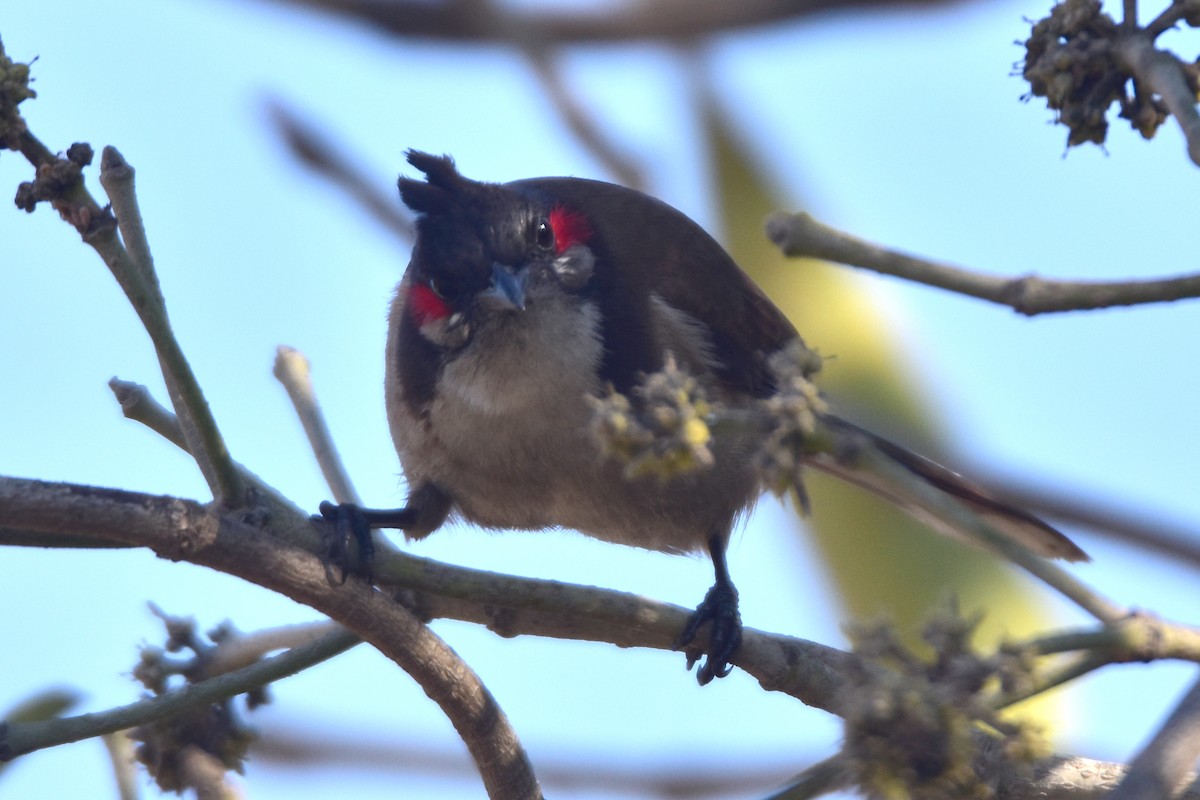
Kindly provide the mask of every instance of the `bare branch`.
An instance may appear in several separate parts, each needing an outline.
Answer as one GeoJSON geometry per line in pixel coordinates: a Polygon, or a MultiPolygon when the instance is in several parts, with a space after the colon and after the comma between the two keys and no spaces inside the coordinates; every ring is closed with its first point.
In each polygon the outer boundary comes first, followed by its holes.
{"type": "Polygon", "coordinates": [[[1099,535],[1168,557],[1175,563],[1184,563],[1200,570],[1200,538],[1195,527],[1170,525],[1149,511],[1138,512],[1125,505],[1101,499],[1103,492],[1071,491],[1060,487],[1049,491],[1000,477],[993,477],[984,482],[1014,504],[1076,526],[1086,527],[1099,535]]]}
{"type": "Polygon", "coordinates": [[[179,755],[179,761],[182,786],[195,791],[197,800],[242,800],[242,794],[229,783],[228,776],[223,764],[211,754],[194,745],[185,745],[179,755]]]}
{"type": "Polygon", "coordinates": [[[93,243],[121,285],[153,342],[170,396],[191,453],[210,486],[217,502],[232,507],[245,505],[244,486],[223,440],[196,378],[171,328],[164,299],[161,293],[143,228],[134,189],[134,170],[113,146],[104,148],[101,161],[100,180],[108,194],[123,235],[132,238],[132,251],[118,241],[111,228],[105,229],[103,248],[93,243]]]}
{"type": "Polygon", "coordinates": [[[1180,786],[1190,779],[1195,779],[1194,768],[1200,753],[1200,680],[1193,685],[1184,698],[1144,750],[1135,757],[1124,779],[1111,795],[1111,800],[1156,800],[1175,796],[1180,786]]]}
{"type": "Polygon", "coordinates": [[[1120,64],[1140,82],[1161,97],[1168,110],[1174,115],[1184,135],[1189,158],[1200,167],[1200,114],[1196,106],[1196,93],[1189,85],[1183,62],[1173,54],[1155,47],[1152,32],[1139,32],[1120,37],[1115,44],[1114,52],[1120,64]]]}
{"type": "MultiPolygon", "coordinates": [[[[625,758],[623,751],[591,750],[583,755],[551,752],[538,755],[538,776],[550,793],[595,793],[642,798],[728,798],[732,796],[752,796],[766,786],[781,784],[801,764],[815,759],[807,752],[797,752],[794,746],[780,746],[776,752],[756,752],[754,759],[723,741],[715,741],[710,748],[691,747],[674,758],[662,752],[651,762],[625,758]]],[[[255,763],[274,762],[294,773],[314,772],[332,766],[361,775],[364,769],[390,776],[419,775],[442,778],[461,778],[470,774],[471,764],[458,747],[421,738],[418,734],[384,737],[366,729],[340,736],[322,721],[292,722],[282,718],[258,728],[260,734],[251,747],[255,763]]]]}
{"type": "MultiPolygon", "coordinates": [[[[73,530],[86,535],[110,537],[151,548],[164,557],[205,565],[244,578],[304,602],[344,623],[406,669],[415,671],[428,691],[427,672],[440,673],[445,691],[460,693],[454,701],[433,690],[429,694],[447,710],[479,764],[483,752],[502,761],[485,779],[492,796],[535,796],[536,784],[503,716],[485,690],[475,682],[464,696],[458,672],[441,673],[450,663],[438,652],[446,647],[391,596],[396,592],[426,617],[446,616],[482,623],[505,635],[530,634],[609,641],[622,646],[671,647],[689,611],[630,595],[593,588],[497,575],[445,565],[405,555],[386,555],[375,570],[387,591],[375,591],[355,578],[343,586],[331,586],[316,552],[322,549],[319,539],[310,529],[308,551],[287,544],[305,538],[293,530],[282,539],[191,501],[97,488],[0,477],[0,524],[34,530],[73,530]],[[495,788],[501,783],[525,788],[508,795],[495,788]]],[[[874,669],[857,656],[800,640],[748,630],[736,661],[767,689],[785,691],[814,706],[840,714],[848,681],[874,669]]],[[[1196,636],[1180,629],[1180,646],[1194,650],[1196,636]]],[[[271,525],[295,524],[278,518],[271,525]]]]}
{"type": "Polygon", "coordinates": [[[1137,9],[1138,7],[1137,0],[1123,0],[1123,12],[1122,25],[1126,30],[1131,30],[1137,28],[1137,9]]]}
{"type": "Polygon", "coordinates": [[[1116,622],[1094,629],[1061,632],[1037,638],[1019,645],[1031,653],[1041,656],[1072,652],[1077,654],[1048,670],[1037,673],[1033,681],[999,694],[991,701],[995,708],[1006,707],[1079,677],[1104,666],[1116,663],[1148,662],[1166,657],[1200,663],[1200,629],[1164,621],[1151,615],[1134,613],[1116,622]]]}
{"type": "Polygon", "coordinates": [[[409,38],[427,38],[465,42],[491,42],[508,43],[533,40],[549,45],[688,39],[725,33],[836,11],[945,6],[963,0],[740,0],[643,0],[604,7],[596,12],[566,12],[542,5],[531,9],[487,7],[487,13],[481,13],[478,4],[466,2],[431,3],[420,0],[284,0],[288,5],[302,6],[359,20],[392,35],[409,38]]]}
{"type": "Polygon", "coordinates": [[[328,620],[265,628],[221,638],[212,652],[204,658],[198,678],[206,678],[221,675],[259,663],[272,652],[282,650],[290,651],[316,644],[325,640],[335,633],[346,629],[328,620]]]}
{"type": "Polygon", "coordinates": [[[92,161],[91,147],[81,144],[72,145],[66,158],[58,158],[26,129],[19,138],[20,150],[36,169],[36,181],[22,186],[30,200],[23,207],[31,211],[36,201],[48,201],[101,257],[137,313],[153,343],[177,414],[181,417],[183,434],[190,444],[189,449],[218,502],[232,507],[245,504],[244,487],[193,372],[172,332],[141,226],[133,185],[134,171],[113,147],[105,148],[101,166],[101,183],[111,192],[112,210],[128,219],[123,230],[133,238],[138,258],[134,257],[117,236],[117,222],[108,209],[101,209],[82,183],[82,167],[92,161]]]}
{"type": "Polygon", "coordinates": [[[358,644],[361,640],[351,632],[338,629],[311,643],[297,646],[286,652],[166,694],[102,712],[36,722],[10,723],[0,731],[0,759],[7,760],[39,749],[102,735],[165,719],[186,710],[205,706],[258,688],[272,681],[281,679],[334,656],[358,644]]]}
{"type": "Polygon", "coordinates": [[[813,765],[789,781],[786,787],[768,796],[765,800],[808,800],[850,787],[853,783],[853,772],[846,763],[846,758],[840,753],[813,765]]]}
{"type": "MultiPolygon", "coordinates": [[[[0,525],[47,532],[68,531],[148,547],[160,555],[216,568],[277,590],[339,618],[327,609],[325,566],[316,555],[325,549],[315,523],[272,515],[272,537],[191,501],[119,490],[0,477],[0,525]],[[310,586],[310,569],[319,575],[321,587],[310,586]],[[254,561],[262,551],[267,560],[254,561]]],[[[451,618],[482,624],[505,636],[525,634],[609,642],[624,647],[646,647],[671,650],[691,611],[630,593],[510,576],[444,564],[404,553],[382,553],[373,568],[384,598],[397,594],[412,602],[424,618],[451,618]]],[[[850,669],[863,669],[858,657],[812,642],[748,629],[736,661],[770,691],[783,691],[815,707],[837,712],[837,693],[850,669]]]]}
{"type": "Polygon", "coordinates": [[[118,800],[138,800],[140,782],[136,767],[135,750],[129,737],[121,733],[112,733],[101,736],[111,763],[117,788],[118,800]]]}
{"type": "Polygon", "coordinates": [[[1108,282],[1067,281],[1043,279],[1033,275],[1012,279],[982,274],[951,265],[927,260],[873,244],[818,222],[807,213],[787,214],[773,215],[767,222],[767,235],[790,257],[823,259],[870,270],[1008,306],[1025,315],[1094,309],[1171,301],[1200,297],[1200,274],[1147,280],[1108,282]]]}
{"type": "Polygon", "coordinates": [[[269,99],[266,104],[270,119],[294,156],[304,164],[326,177],[355,200],[391,233],[404,242],[410,241],[414,234],[411,218],[400,209],[397,193],[384,194],[378,187],[375,180],[356,165],[350,156],[330,139],[304,120],[281,101],[269,99]]]}
{"type": "Polygon", "coordinates": [[[107,384],[117,400],[123,414],[127,418],[141,423],[186,452],[188,451],[188,446],[176,416],[155,400],[145,385],[122,380],[114,376],[107,384]]]}
{"type": "Polygon", "coordinates": [[[530,45],[524,48],[526,56],[544,90],[563,120],[579,142],[612,174],[618,183],[633,188],[643,188],[645,184],[644,174],[632,158],[618,147],[601,129],[597,121],[588,112],[565,84],[560,69],[548,48],[537,45],[530,45]]]}
{"type": "Polygon", "coordinates": [[[87,535],[100,535],[148,547],[163,557],[205,565],[279,592],[331,616],[369,642],[409,673],[443,710],[470,751],[491,797],[537,798],[542,796],[528,759],[503,712],[475,674],[406,607],[358,579],[336,586],[328,580],[324,563],[312,553],[288,544],[306,537],[314,551],[323,549],[310,520],[271,519],[270,524],[279,537],[191,501],[99,488],[0,478],[0,524],[33,530],[74,530],[87,535]],[[307,538],[299,528],[308,528],[307,538]]]}
{"type": "Polygon", "coordinates": [[[311,367],[306,357],[295,348],[280,346],[277,350],[273,373],[285,389],[297,413],[323,475],[338,503],[360,503],[359,499],[340,458],[316,399],[311,380],[311,367]]]}

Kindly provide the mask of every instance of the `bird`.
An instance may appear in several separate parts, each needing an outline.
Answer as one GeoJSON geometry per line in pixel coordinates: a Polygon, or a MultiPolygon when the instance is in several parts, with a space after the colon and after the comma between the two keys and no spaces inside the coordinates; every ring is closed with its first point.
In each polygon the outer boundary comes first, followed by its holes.
{"type": "MultiPolygon", "coordinates": [[[[711,235],[683,213],[648,194],[612,183],[572,177],[541,177],[494,184],[463,177],[452,158],[409,149],[406,159],[424,178],[399,177],[400,198],[415,215],[416,243],[389,310],[384,389],[389,427],[408,488],[407,504],[394,510],[322,503],[320,515],[369,551],[371,529],[399,528],[409,540],[423,539],[454,517],[488,529],[572,529],[601,540],[669,553],[708,552],[715,580],[675,642],[702,685],[729,674],[743,634],[736,589],[725,554],[734,528],[765,490],[755,462],[756,435],[749,429],[713,438],[710,464],[669,474],[636,475],[594,435],[597,401],[613,392],[636,401],[642,381],[668,368],[686,373],[720,408],[745,409],[771,396],[779,387],[770,359],[802,340],[794,326],[711,235]]],[[[967,505],[1022,546],[1041,556],[1086,561],[1087,555],[1060,531],[939,465],[823,410],[822,422],[967,505]]],[[[895,502],[897,494],[876,476],[858,471],[852,460],[826,458],[817,465],[895,502]]]]}

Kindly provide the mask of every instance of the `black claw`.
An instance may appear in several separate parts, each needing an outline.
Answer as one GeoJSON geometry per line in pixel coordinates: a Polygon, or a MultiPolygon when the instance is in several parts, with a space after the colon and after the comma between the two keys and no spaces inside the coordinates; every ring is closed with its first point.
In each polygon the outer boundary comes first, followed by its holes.
{"type": "Polygon", "coordinates": [[[367,511],[354,504],[348,503],[336,504],[324,501],[319,506],[320,515],[313,518],[330,523],[331,527],[327,557],[330,564],[338,568],[340,575],[339,584],[344,584],[352,570],[350,543],[351,539],[357,542],[359,558],[364,579],[373,584],[371,566],[375,551],[372,535],[372,524],[367,511]]]}
{"type": "Polygon", "coordinates": [[[697,680],[700,685],[706,685],[716,678],[723,678],[732,672],[731,660],[742,643],[742,628],[738,605],[738,593],[729,575],[725,553],[728,531],[709,536],[707,544],[713,562],[716,580],[702,602],[692,614],[675,645],[676,650],[687,648],[687,667],[689,671],[699,660],[704,659],[697,671],[697,680]],[[702,627],[709,624],[707,647],[689,647],[702,627]]]}
{"type": "Polygon", "coordinates": [[[688,671],[703,658],[696,675],[699,685],[706,685],[715,678],[723,678],[732,672],[731,660],[740,646],[742,639],[742,628],[738,604],[738,593],[732,585],[719,582],[711,588],[702,602],[691,616],[675,645],[676,650],[687,648],[694,640],[701,627],[706,624],[711,624],[706,648],[689,650],[687,657],[688,671]]]}
{"type": "Polygon", "coordinates": [[[417,519],[417,513],[411,506],[398,509],[365,509],[351,503],[337,504],[325,501],[319,504],[319,514],[312,518],[327,525],[330,540],[327,558],[330,564],[337,567],[341,574],[340,583],[344,584],[349,574],[356,568],[368,583],[373,583],[372,564],[375,552],[372,530],[378,528],[409,529],[417,519]],[[352,563],[350,543],[352,539],[357,543],[358,560],[357,564],[352,563]]]}

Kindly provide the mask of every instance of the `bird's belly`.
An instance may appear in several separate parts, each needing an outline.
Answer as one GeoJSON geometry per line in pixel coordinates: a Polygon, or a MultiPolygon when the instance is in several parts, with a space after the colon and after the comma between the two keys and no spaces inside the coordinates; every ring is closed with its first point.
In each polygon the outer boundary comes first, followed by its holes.
{"type": "Polygon", "coordinates": [[[595,538],[655,550],[684,553],[702,548],[712,534],[727,532],[736,516],[757,498],[757,481],[742,454],[724,453],[716,466],[665,479],[653,475],[628,478],[620,461],[605,455],[590,432],[591,406],[582,395],[574,402],[562,401],[554,411],[553,425],[530,414],[508,415],[464,414],[463,407],[445,410],[456,422],[450,435],[434,416],[417,446],[422,452],[417,461],[425,466],[421,478],[431,480],[450,495],[461,518],[488,528],[540,529],[556,527],[573,529],[595,538]]]}
{"type": "MultiPolygon", "coordinates": [[[[592,537],[657,550],[680,552],[698,549],[714,534],[727,532],[734,518],[757,497],[757,483],[744,452],[718,452],[716,466],[663,480],[655,476],[626,479],[623,464],[605,455],[591,433],[593,408],[588,398],[601,391],[596,374],[601,352],[595,308],[584,305],[582,326],[578,314],[559,313],[543,306],[538,312],[546,317],[536,328],[554,335],[530,337],[524,327],[479,331],[476,343],[444,366],[434,399],[421,417],[399,402],[389,403],[393,436],[410,485],[429,480],[447,493],[461,518],[489,528],[539,529],[555,527],[572,528],[592,537]]],[[[390,391],[402,395],[394,373],[390,391]]]]}

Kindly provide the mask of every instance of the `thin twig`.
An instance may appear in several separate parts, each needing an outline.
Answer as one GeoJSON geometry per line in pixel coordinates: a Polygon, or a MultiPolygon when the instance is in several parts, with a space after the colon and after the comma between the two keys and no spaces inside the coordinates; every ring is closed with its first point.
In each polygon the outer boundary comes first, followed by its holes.
{"type": "Polygon", "coordinates": [[[353,159],[327,136],[305,121],[280,100],[268,99],[266,105],[269,117],[292,154],[301,162],[327,178],[357,202],[386,229],[403,242],[410,242],[414,235],[412,220],[401,210],[396,192],[384,193],[378,186],[375,178],[358,167],[353,159]]]}
{"type": "Polygon", "coordinates": [[[1150,742],[1133,760],[1124,779],[1111,795],[1109,800],[1157,800],[1175,796],[1185,782],[1195,778],[1193,771],[1200,754],[1200,681],[1197,681],[1150,742]]]}
{"type": "Polygon", "coordinates": [[[83,184],[79,166],[90,161],[91,149],[85,145],[73,145],[66,159],[60,159],[26,129],[19,138],[19,149],[35,168],[42,195],[33,194],[49,202],[100,256],[134,308],[153,343],[177,413],[184,419],[183,432],[192,445],[193,456],[218,503],[236,506],[244,504],[242,484],[194,376],[171,329],[145,241],[133,184],[133,170],[114,148],[106,148],[102,157],[101,182],[111,194],[111,209],[101,208],[83,184]],[[119,238],[113,212],[121,215],[140,255],[137,261],[119,238]],[[73,150],[87,155],[72,156],[73,150]]]}
{"type": "Polygon", "coordinates": [[[177,761],[179,780],[182,788],[194,791],[197,800],[242,800],[242,795],[230,781],[227,769],[216,756],[193,744],[187,744],[180,749],[177,761]]]}
{"type": "Polygon", "coordinates": [[[1067,659],[1062,664],[1038,674],[1035,679],[1027,685],[998,696],[992,700],[991,705],[997,709],[1003,709],[1027,699],[1034,697],[1113,663],[1111,659],[1102,654],[1083,653],[1077,656],[1067,659]]]}
{"type": "Polygon", "coordinates": [[[278,346],[272,374],[280,382],[291,401],[304,430],[317,463],[335,500],[340,503],[359,503],[360,499],[340,457],[317,399],[311,379],[311,364],[301,351],[288,346],[278,346]]]}
{"type": "Polygon", "coordinates": [[[140,222],[141,217],[134,189],[134,170],[114,147],[104,148],[101,163],[101,179],[119,221],[123,217],[132,220],[122,227],[134,237],[136,257],[109,231],[102,248],[93,243],[124,290],[154,344],[166,384],[191,453],[207,480],[217,502],[228,507],[240,507],[246,505],[245,486],[228,451],[198,382],[172,330],[140,222]]]}
{"type": "Polygon", "coordinates": [[[807,800],[849,787],[854,782],[845,757],[840,753],[814,764],[790,780],[786,786],[764,798],[764,800],[807,800]]]}
{"type": "Polygon", "coordinates": [[[335,446],[313,390],[310,363],[302,353],[294,348],[280,345],[277,350],[273,371],[274,376],[283,386],[295,409],[323,475],[336,501],[340,503],[361,503],[335,446]]]}
{"type": "Polygon", "coordinates": [[[1122,27],[1128,30],[1134,30],[1137,26],[1137,15],[1138,5],[1137,0],[1123,0],[1123,10],[1122,27]]]}
{"type": "Polygon", "coordinates": [[[1154,513],[1132,511],[1128,505],[1102,500],[1103,492],[1071,490],[1058,487],[1052,492],[999,477],[989,479],[984,482],[1014,504],[1076,526],[1086,527],[1098,535],[1168,557],[1174,563],[1200,568],[1200,529],[1196,526],[1173,525],[1157,518],[1154,513]]]}
{"type": "Polygon", "coordinates": [[[176,415],[156,401],[146,386],[135,382],[125,381],[113,376],[108,385],[118,402],[124,417],[141,423],[187,453],[188,447],[176,415]]]}
{"type": "Polygon", "coordinates": [[[317,643],[336,631],[345,630],[341,626],[327,620],[278,626],[221,638],[212,651],[205,656],[202,665],[203,671],[196,675],[189,673],[189,677],[204,679],[232,672],[259,662],[271,653],[280,650],[291,650],[317,643]]]}
{"type": "Polygon", "coordinates": [[[135,752],[131,739],[122,732],[104,734],[100,737],[105,747],[112,765],[119,800],[139,800],[139,777],[136,767],[135,752]]]}
{"type": "Polygon", "coordinates": [[[1190,89],[1184,72],[1185,66],[1173,53],[1155,48],[1153,35],[1146,30],[1121,36],[1115,44],[1114,53],[1122,67],[1134,75],[1136,80],[1161,97],[1167,108],[1176,119],[1185,138],[1189,157],[1196,165],[1200,165],[1200,113],[1197,109],[1195,93],[1190,89]]]}
{"type": "Polygon", "coordinates": [[[99,181],[112,205],[112,210],[116,218],[124,245],[138,271],[138,276],[144,284],[143,289],[153,298],[156,308],[166,308],[161,291],[135,191],[135,169],[127,163],[115,148],[106,147],[102,153],[99,181]]]}
{"type": "Polygon", "coordinates": [[[1200,628],[1169,622],[1147,613],[1134,613],[1099,629],[1068,631],[1037,638],[1029,642],[1029,647],[1039,655],[1044,655],[1075,650],[1105,653],[1112,662],[1147,662],[1163,659],[1176,659],[1200,663],[1200,628]]]}
{"type": "MultiPolygon", "coordinates": [[[[877,478],[888,487],[895,503],[912,514],[918,509],[946,529],[999,553],[1034,576],[1102,622],[1114,622],[1126,616],[1127,612],[1047,559],[1035,554],[1027,547],[1001,532],[956,499],[876,450],[867,442],[862,443],[852,457],[852,464],[847,465],[844,457],[838,453],[821,451],[823,436],[811,436],[808,445],[817,448],[809,462],[813,467],[858,484],[865,477],[877,478]]],[[[836,448],[837,444],[832,442],[827,447],[836,448]]]]}
{"type": "Polygon", "coordinates": [[[487,14],[478,13],[477,3],[431,3],[420,0],[283,0],[287,5],[309,7],[332,14],[351,17],[392,35],[408,38],[430,38],[454,41],[512,43],[531,39],[549,44],[602,43],[694,38],[715,35],[835,11],[938,6],[948,4],[951,0],[739,0],[646,0],[598,7],[595,11],[562,11],[544,4],[527,10],[507,3],[487,14]]]}
{"type": "Polygon", "coordinates": [[[1133,614],[1097,629],[1058,632],[1023,643],[1021,647],[1038,656],[1075,652],[1079,655],[1064,660],[1052,668],[1038,673],[1033,681],[1010,692],[997,695],[991,702],[995,708],[1002,708],[1036,695],[1107,665],[1131,662],[1148,662],[1163,659],[1173,659],[1200,663],[1200,630],[1193,627],[1167,622],[1146,614],[1133,614]]]}
{"type": "Polygon", "coordinates": [[[33,723],[9,723],[0,744],[0,758],[7,760],[39,749],[102,735],[157,721],[256,689],[272,681],[289,676],[347,650],[362,641],[352,632],[338,629],[309,644],[299,646],[277,656],[265,659],[232,672],[189,685],[179,690],[106,711],[33,723]]]}
{"type": "MultiPolygon", "coordinates": [[[[177,446],[186,453],[192,454],[184,435],[178,417],[154,399],[146,386],[135,382],[121,380],[115,377],[109,380],[109,386],[126,417],[144,425],[177,446]]],[[[271,513],[301,517],[305,512],[252,472],[239,463],[232,462],[241,481],[254,492],[255,502],[271,513]]],[[[69,545],[56,543],[50,546],[85,546],[80,544],[69,545]]]]}
{"type": "Polygon", "coordinates": [[[767,222],[767,234],[787,256],[824,259],[863,268],[1008,306],[1025,315],[1082,310],[1171,301],[1200,297],[1200,274],[1147,280],[1109,282],[1061,281],[1029,276],[1013,279],[982,274],[947,264],[930,261],[876,245],[820,223],[805,213],[773,215],[767,222]]]}
{"type": "Polygon", "coordinates": [[[543,46],[532,44],[524,48],[524,53],[543,89],[567,126],[582,146],[610,172],[618,183],[633,188],[645,187],[645,178],[643,172],[631,157],[620,149],[601,129],[596,118],[588,112],[565,84],[561,70],[549,49],[543,46]]]}

